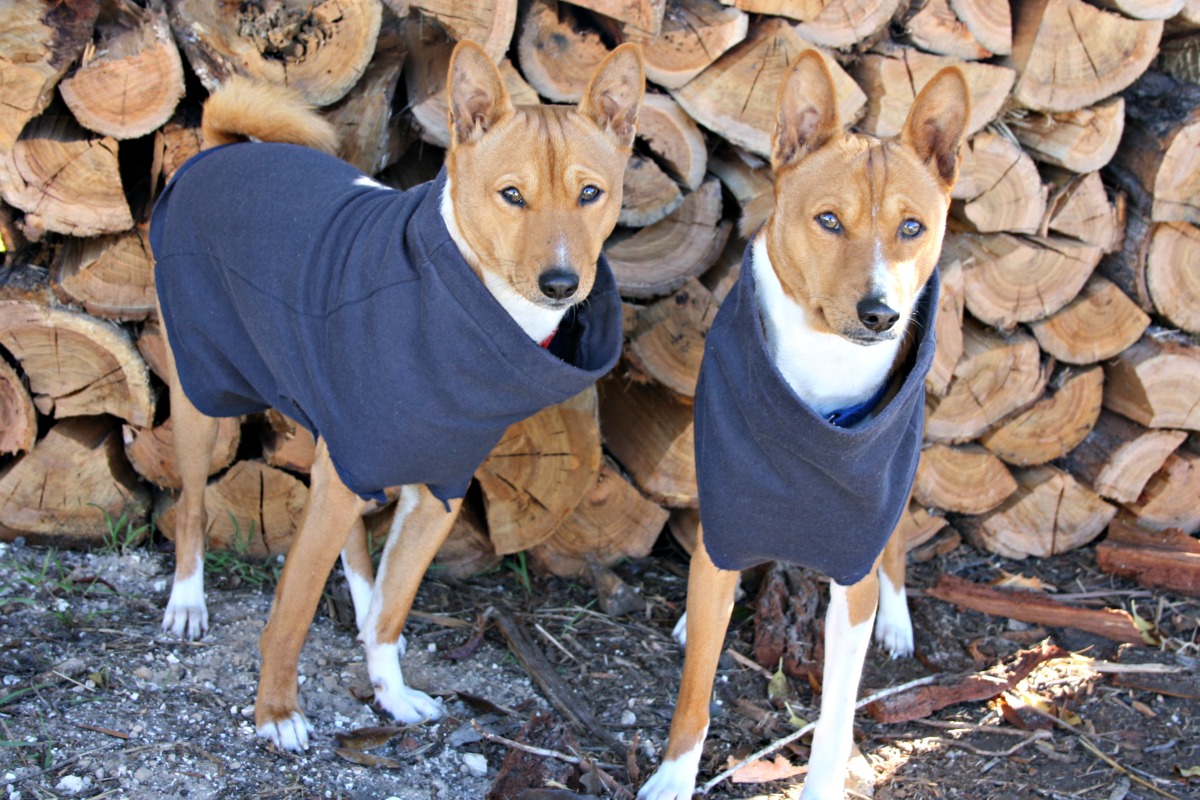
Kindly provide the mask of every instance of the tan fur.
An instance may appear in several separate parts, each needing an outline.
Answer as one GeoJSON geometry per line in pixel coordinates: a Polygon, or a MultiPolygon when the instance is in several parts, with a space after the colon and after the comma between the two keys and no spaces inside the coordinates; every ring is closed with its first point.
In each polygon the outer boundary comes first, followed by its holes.
{"type": "Polygon", "coordinates": [[[239,76],[233,76],[204,103],[202,122],[202,139],[204,149],[252,138],[261,141],[290,143],[310,147],[336,156],[338,145],[337,136],[332,124],[316,114],[313,108],[297,90],[286,86],[263,83],[239,76]]]}

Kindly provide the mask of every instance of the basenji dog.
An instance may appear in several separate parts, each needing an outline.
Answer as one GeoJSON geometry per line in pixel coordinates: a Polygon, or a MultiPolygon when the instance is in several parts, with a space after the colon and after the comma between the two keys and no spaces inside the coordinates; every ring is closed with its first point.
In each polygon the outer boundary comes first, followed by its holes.
{"type": "Polygon", "coordinates": [[[203,151],[179,169],[157,203],[150,223],[157,292],[170,350],[170,403],[182,489],[177,502],[176,570],[162,628],[175,636],[198,639],[209,626],[203,583],[206,520],[204,492],[218,418],[275,407],[315,433],[316,451],[305,514],[288,553],[260,644],[262,661],[255,713],[258,735],[284,750],[306,750],[312,729],[298,703],[297,661],[326,580],[340,552],[345,565],[376,704],[404,724],[441,717],[441,702],[404,684],[402,630],[422,576],[451,529],[471,476],[510,424],[584,389],[615,364],[621,345],[620,299],[601,247],[616,224],[644,86],[641,51],[633,45],[619,46],[597,67],[578,106],[515,107],[495,66],[480,47],[464,40],[452,51],[446,92],[451,143],[439,178],[403,192],[387,188],[330,155],[336,138],[330,126],[290,90],[236,80],[210,96],[203,111],[203,151]],[[361,515],[399,486],[397,510],[375,578],[361,515]]]}
{"type": "Polygon", "coordinates": [[[961,72],[952,67],[939,72],[917,96],[899,137],[887,141],[841,131],[835,86],[819,54],[810,50],[793,61],[779,90],[771,161],[775,172],[774,211],[750,243],[736,284],[718,312],[707,338],[694,410],[701,530],[691,561],[687,593],[683,679],[660,768],[640,789],[639,800],[683,800],[692,796],[707,729],[714,677],[741,569],[774,559],[817,568],[831,577],[820,710],[802,796],[807,800],[842,798],[846,763],[851,752],[854,704],[877,604],[876,638],[895,656],[912,652],[913,641],[904,588],[905,544],[892,535],[910,493],[922,435],[924,377],[932,359],[939,253],[969,111],[969,96],[961,72]]]}

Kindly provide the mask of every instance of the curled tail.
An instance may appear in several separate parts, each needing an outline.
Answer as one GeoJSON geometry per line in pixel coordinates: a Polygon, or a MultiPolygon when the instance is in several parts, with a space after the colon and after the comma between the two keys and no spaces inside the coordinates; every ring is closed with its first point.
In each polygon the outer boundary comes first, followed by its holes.
{"type": "Polygon", "coordinates": [[[258,82],[242,77],[233,77],[212,94],[204,104],[201,128],[205,149],[251,137],[261,141],[291,143],[311,147],[333,155],[337,150],[337,137],[333,126],[316,112],[297,91],[285,86],[258,82]]]}

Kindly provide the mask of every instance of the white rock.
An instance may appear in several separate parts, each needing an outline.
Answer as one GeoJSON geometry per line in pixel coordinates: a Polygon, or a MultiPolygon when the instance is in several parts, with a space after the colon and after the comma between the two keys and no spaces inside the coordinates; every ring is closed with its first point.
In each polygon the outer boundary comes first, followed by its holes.
{"type": "Polygon", "coordinates": [[[463,762],[470,774],[476,777],[484,777],[487,773],[488,767],[485,755],[474,753],[465,753],[462,757],[463,762]]]}

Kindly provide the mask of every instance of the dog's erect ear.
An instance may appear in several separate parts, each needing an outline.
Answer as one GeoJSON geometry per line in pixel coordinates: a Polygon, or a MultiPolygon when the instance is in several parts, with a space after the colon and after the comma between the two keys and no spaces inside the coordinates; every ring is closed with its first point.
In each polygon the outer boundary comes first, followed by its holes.
{"type": "Polygon", "coordinates": [[[772,166],[777,170],[793,163],[821,145],[839,131],[836,90],[830,72],[819,53],[808,49],[789,65],[785,78],[778,91],[776,106],[777,119],[772,138],[772,166]]]}
{"type": "Polygon", "coordinates": [[[901,133],[901,141],[912,147],[920,158],[930,165],[935,175],[947,190],[955,184],[961,164],[961,146],[965,137],[970,111],[969,91],[961,70],[956,67],[947,67],[938,72],[922,89],[915,100],[901,133]]]}
{"type": "Polygon", "coordinates": [[[645,88],[644,65],[640,47],[626,42],[612,51],[599,66],[589,82],[578,108],[579,112],[590,119],[613,136],[621,147],[631,147],[635,136],[639,112],[645,88]]]}
{"type": "Polygon", "coordinates": [[[513,104],[499,72],[484,50],[474,42],[463,40],[457,44],[451,56],[447,79],[448,121],[452,141],[456,146],[476,140],[505,116],[513,112],[513,104]]]}

